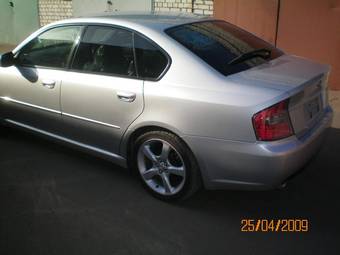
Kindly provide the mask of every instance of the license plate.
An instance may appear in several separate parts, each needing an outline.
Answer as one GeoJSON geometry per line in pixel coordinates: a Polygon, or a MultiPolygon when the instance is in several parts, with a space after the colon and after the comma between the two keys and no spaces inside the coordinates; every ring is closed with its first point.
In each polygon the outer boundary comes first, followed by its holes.
{"type": "Polygon", "coordinates": [[[314,118],[320,111],[320,101],[318,96],[317,98],[315,98],[306,103],[305,107],[306,111],[307,118],[309,119],[309,120],[314,118]]]}

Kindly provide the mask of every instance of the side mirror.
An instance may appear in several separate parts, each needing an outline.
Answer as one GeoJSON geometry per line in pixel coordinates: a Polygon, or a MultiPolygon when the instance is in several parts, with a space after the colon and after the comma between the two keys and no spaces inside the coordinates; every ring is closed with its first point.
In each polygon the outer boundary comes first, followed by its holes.
{"type": "Polygon", "coordinates": [[[15,60],[14,56],[12,52],[7,52],[9,53],[5,53],[1,55],[0,56],[0,67],[9,67],[14,65],[15,64],[15,60]]]}

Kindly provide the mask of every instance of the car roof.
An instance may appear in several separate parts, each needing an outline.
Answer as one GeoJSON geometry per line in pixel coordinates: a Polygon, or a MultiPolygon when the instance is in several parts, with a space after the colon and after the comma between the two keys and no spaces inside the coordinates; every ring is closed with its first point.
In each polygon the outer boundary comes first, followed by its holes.
{"type": "Polygon", "coordinates": [[[117,12],[113,13],[104,13],[79,17],[71,18],[54,22],[47,25],[41,28],[29,36],[14,49],[12,53],[15,53],[28,42],[41,33],[56,26],[75,24],[93,24],[114,25],[128,28],[132,30],[140,32],[158,43],[159,43],[159,35],[164,33],[164,31],[168,28],[180,25],[207,20],[211,20],[213,19],[202,15],[196,15],[191,13],[163,12],[117,12]]]}
{"type": "Polygon", "coordinates": [[[105,13],[74,18],[62,21],[57,23],[95,23],[118,24],[124,26],[131,27],[135,26],[147,28],[152,30],[163,31],[168,28],[184,24],[202,21],[211,19],[210,17],[188,13],[184,13],[170,12],[166,13],[158,12],[126,12],[128,13],[120,12],[115,13],[105,13]]]}

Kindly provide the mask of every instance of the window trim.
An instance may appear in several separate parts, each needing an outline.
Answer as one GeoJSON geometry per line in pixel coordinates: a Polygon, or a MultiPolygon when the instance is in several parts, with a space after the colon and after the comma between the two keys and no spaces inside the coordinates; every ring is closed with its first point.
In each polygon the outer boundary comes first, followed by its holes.
{"type": "MultiPolygon", "coordinates": [[[[67,65],[63,68],[32,65],[16,65],[23,67],[45,69],[72,72],[93,75],[109,76],[113,77],[130,79],[155,82],[159,81],[163,78],[170,68],[172,64],[172,60],[169,54],[157,43],[145,35],[133,29],[126,27],[118,25],[106,23],[80,22],[73,22],[75,23],[58,24],[47,28],[43,30],[33,38],[16,51],[15,56],[16,57],[20,54],[21,50],[29,43],[35,39],[42,34],[52,29],[62,27],[77,26],[81,27],[80,37],[77,43],[73,45],[67,65]],[[134,35],[137,34],[149,42],[157,48],[165,56],[167,60],[167,64],[161,74],[156,78],[145,78],[137,76],[133,77],[124,75],[112,74],[103,73],[99,72],[91,72],[71,69],[74,59],[75,55],[78,49],[79,45],[82,40],[86,30],[88,26],[98,26],[115,28],[122,29],[132,32],[133,42],[133,51],[135,51],[134,42],[134,35]]],[[[137,66],[137,60],[134,53],[135,62],[137,66]]],[[[138,68],[137,73],[138,75],[138,68]]]]}
{"type": "Polygon", "coordinates": [[[140,77],[139,74],[137,59],[135,44],[135,33],[133,33],[132,36],[133,53],[134,61],[135,69],[137,77],[140,77]]]}

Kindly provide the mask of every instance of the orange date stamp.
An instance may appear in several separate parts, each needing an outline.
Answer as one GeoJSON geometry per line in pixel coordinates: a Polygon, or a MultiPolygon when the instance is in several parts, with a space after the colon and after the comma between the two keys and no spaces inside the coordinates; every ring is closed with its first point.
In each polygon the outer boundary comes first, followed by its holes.
{"type": "Polygon", "coordinates": [[[308,232],[309,230],[309,223],[308,219],[241,219],[241,232],[308,232]]]}

